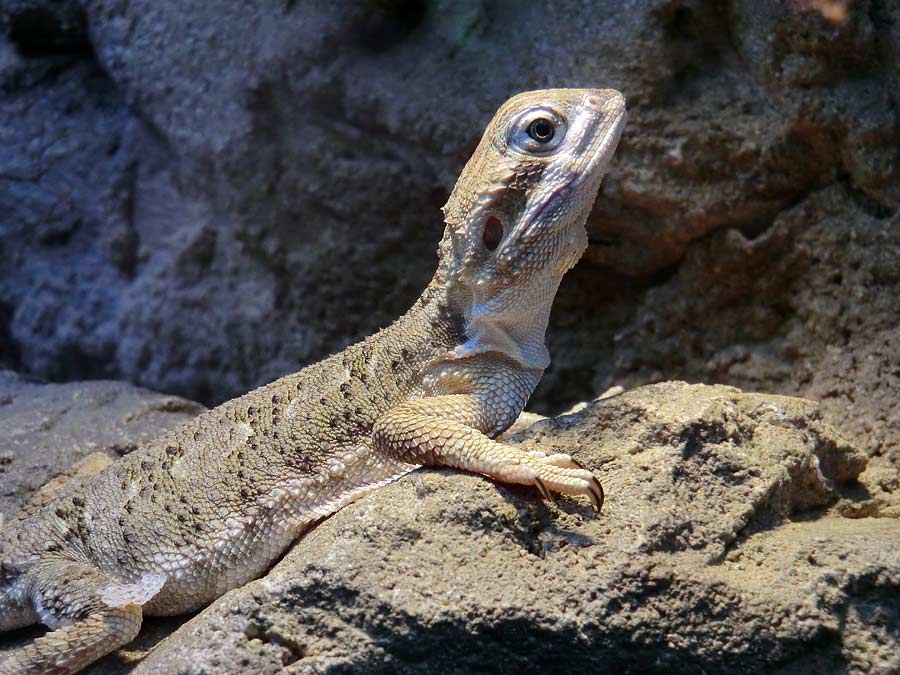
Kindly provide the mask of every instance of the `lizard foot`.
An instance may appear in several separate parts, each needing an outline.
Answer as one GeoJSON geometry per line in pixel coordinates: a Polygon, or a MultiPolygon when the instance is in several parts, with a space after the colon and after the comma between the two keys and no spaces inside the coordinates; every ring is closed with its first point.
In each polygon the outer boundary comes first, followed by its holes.
{"type": "Polygon", "coordinates": [[[84,564],[60,559],[49,559],[36,564],[30,568],[23,581],[27,588],[26,596],[34,606],[41,622],[52,629],[31,643],[8,652],[0,663],[0,675],[16,675],[46,673],[57,675],[71,675],[101,657],[130,642],[138,633],[142,620],[141,606],[131,603],[113,607],[108,605],[98,596],[98,589],[111,584],[115,581],[96,569],[84,564]]]}
{"type": "Polygon", "coordinates": [[[501,482],[534,485],[548,500],[553,492],[587,496],[598,513],[604,501],[604,492],[598,479],[566,453],[550,454],[497,442],[478,429],[481,405],[474,397],[467,395],[445,395],[425,398],[399,405],[380,418],[373,429],[373,445],[376,450],[401,461],[418,464],[443,465],[480,473],[501,482]]]}

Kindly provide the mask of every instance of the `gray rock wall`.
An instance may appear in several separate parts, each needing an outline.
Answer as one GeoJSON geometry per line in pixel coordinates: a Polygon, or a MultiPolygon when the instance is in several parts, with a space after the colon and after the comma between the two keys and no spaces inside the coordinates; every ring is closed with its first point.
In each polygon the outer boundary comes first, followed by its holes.
{"type": "Polygon", "coordinates": [[[590,221],[591,249],[562,287],[549,335],[553,364],[533,402],[538,410],[554,410],[616,384],[632,385],[677,377],[811,397],[869,454],[897,458],[900,453],[900,339],[896,311],[900,282],[898,115],[900,101],[900,6],[896,0],[806,3],[769,0],[653,0],[543,3],[405,0],[252,3],[139,0],[0,0],[0,364],[55,380],[114,377],[214,404],[309,363],[386,324],[411,303],[432,272],[443,201],[492,112],[510,93],[543,86],[613,86],[628,95],[631,121],[590,221]]]}

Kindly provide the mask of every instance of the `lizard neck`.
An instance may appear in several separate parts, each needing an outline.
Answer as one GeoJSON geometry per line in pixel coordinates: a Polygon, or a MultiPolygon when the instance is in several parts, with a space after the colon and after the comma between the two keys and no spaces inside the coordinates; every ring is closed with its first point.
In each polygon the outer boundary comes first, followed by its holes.
{"type": "MultiPolygon", "coordinates": [[[[529,317],[507,316],[484,303],[456,273],[448,252],[449,236],[446,232],[439,249],[439,261],[435,275],[421,296],[401,320],[405,339],[418,334],[414,348],[421,356],[416,369],[417,386],[412,391],[427,396],[455,393],[478,393],[483,390],[503,389],[510,382],[515,381],[515,391],[521,395],[521,400],[510,402],[515,410],[497,420],[497,433],[512,423],[525,404],[549,360],[543,340],[549,309],[535,304],[535,310],[529,317]]],[[[546,295],[552,300],[555,287],[546,295]]]]}
{"type": "Polygon", "coordinates": [[[528,288],[529,294],[533,299],[533,304],[526,308],[518,308],[514,313],[497,307],[488,299],[479,297],[477,290],[470,294],[465,312],[467,341],[455,348],[453,354],[455,358],[465,358],[480,354],[496,354],[524,369],[542,372],[550,363],[549,352],[545,344],[545,336],[551,305],[545,298],[552,300],[557,289],[558,281],[543,287],[528,288]]]}
{"type": "Polygon", "coordinates": [[[452,317],[456,329],[453,334],[454,339],[445,344],[446,350],[441,359],[450,362],[478,356],[485,358],[496,358],[522,370],[532,370],[541,373],[550,363],[549,353],[545,345],[545,335],[552,303],[562,276],[543,275],[529,281],[522,279],[523,292],[534,300],[525,306],[507,307],[496,303],[477,286],[467,282],[452,266],[452,257],[449,251],[449,233],[445,233],[439,249],[439,262],[437,272],[420,300],[437,316],[452,317]]]}
{"type": "Polygon", "coordinates": [[[427,348],[421,351],[427,353],[427,361],[432,362],[442,359],[465,343],[469,338],[469,316],[465,303],[461,303],[453,284],[448,258],[444,249],[448,240],[446,233],[438,249],[438,264],[436,272],[428,285],[416,302],[400,320],[406,327],[405,334],[418,333],[427,343],[427,348]],[[424,331],[409,329],[414,327],[422,327],[424,331]]]}

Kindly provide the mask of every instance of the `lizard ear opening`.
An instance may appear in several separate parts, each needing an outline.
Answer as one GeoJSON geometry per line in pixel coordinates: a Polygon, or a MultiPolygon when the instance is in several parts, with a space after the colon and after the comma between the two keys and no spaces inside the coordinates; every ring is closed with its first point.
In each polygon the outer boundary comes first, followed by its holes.
{"type": "Polygon", "coordinates": [[[482,241],[486,249],[493,252],[499,245],[503,237],[503,226],[499,219],[493,215],[489,215],[485,222],[482,234],[482,241]]]}

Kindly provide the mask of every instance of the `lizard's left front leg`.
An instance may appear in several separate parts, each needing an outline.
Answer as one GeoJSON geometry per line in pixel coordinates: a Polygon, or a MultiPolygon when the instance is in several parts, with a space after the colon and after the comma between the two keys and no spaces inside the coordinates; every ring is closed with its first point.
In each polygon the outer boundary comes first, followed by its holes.
{"type": "Polygon", "coordinates": [[[443,465],[484,474],[501,482],[535,485],[545,498],[551,499],[550,491],[589,496],[596,511],[600,510],[604,497],[603,490],[597,478],[566,454],[544,455],[497,442],[485,434],[497,430],[491,406],[485,404],[481,396],[471,393],[433,396],[402,403],[390,410],[377,421],[373,430],[373,444],[375,449],[402,461],[417,464],[443,465]]]}

